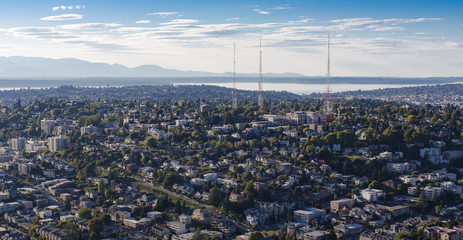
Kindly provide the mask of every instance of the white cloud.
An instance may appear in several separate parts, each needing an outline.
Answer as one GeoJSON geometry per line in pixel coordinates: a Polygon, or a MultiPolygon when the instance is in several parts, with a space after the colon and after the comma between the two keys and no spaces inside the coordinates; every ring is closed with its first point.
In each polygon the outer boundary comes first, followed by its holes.
{"type": "Polygon", "coordinates": [[[85,8],[85,5],[74,5],[76,6],[72,5],[68,6],[62,5],[63,6],[58,6],[52,7],[53,12],[54,11],[57,11],[61,9],[62,10],[70,10],[75,9],[79,10],[80,9],[85,8]]]}
{"type": "Polygon", "coordinates": [[[73,24],[61,25],[57,27],[61,29],[71,30],[75,30],[92,29],[98,29],[113,28],[122,26],[122,24],[112,23],[85,23],[81,24],[73,24]]]}
{"type": "Polygon", "coordinates": [[[78,20],[83,18],[83,15],[77,14],[61,14],[63,15],[59,15],[44,17],[40,18],[40,20],[49,21],[53,21],[70,20],[78,20]]]}
{"type": "Polygon", "coordinates": [[[165,17],[163,16],[179,15],[179,13],[177,12],[152,12],[154,13],[148,13],[147,15],[161,16],[165,17]]]}
{"type": "Polygon", "coordinates": [[[241,19],[238,17],[234,17],[236,18],[227,18],[224,20],[229,21],[235,21],[241,19]]]}
{"type": "Polygon", "coordinates": [[[139,20],[141,21],[137,21],[134,23],[139,24],[148,24],[152,22],[149,20],[139,20]]]}
{"type": "Polygon", "coordinates": [[[379,31],[377,32],[386,31],[402,31],[406,30],[402,27],[386,26],[370,26],[366,28],[371,29],[371,31],[379,31]]]}
{"type": "Polygon", "coordinates": [[[284,4],[284,5],[279,6],[267,9],[270,10],[285,10],[293,8],[288,4],[284,4]]]}
{"type": "Polygon", "coordinates": [[[271,13],[268,11],[263,10],[259,9],[253,9],[253,11],[258,12],[260,14],[267,15],[271,13]]]}
{"type": "Polygon", "coordinates": [[[172,21],[164,23],[161,23],[161,25],[166,25],[183,24],[189,24],[196,23],[199,21],[196,19],[173,19],[172,21]]]}
{"type": "MultiPolygon", "coordinates": [[[[335,19],[331,21],[319,21],[295,15],[293,21],[282,21],[255,23],[243,23],[246,19],[239,22],[205,23],[200,19],[166,19],[164,23],[153,25],[138,25],[130,24],[126,26],[116,23],[90,23],[62,25],[50,28],[33,28],[11,29],[5,33],[12,36],[38,40],[68,49],[70,54],[75,51],[84,56],[89,49],[108,50],[106,55],[93,50],[91,57],[102,58],[131,65],[161,62],[167,67],[211,71],[227,71],[230,49],[234,41],[239,40],[243,58],[243,71],[255,71],[255,58],[257,53],[259,33],[265,38],[264,44],[266,53],[266,69],[275,69],[271,71],[291,71],[311,75],[319,75],[324,73],[325,67],[320,59],[326,57],[327,32],[331,32],[333,48],[333,75],[384,75],[395,71],[396,75],[431,74],[438,71],[429,67],[422,67],[423,73],[411,69],[401,70],[407,59],[417,60],[425,66],[435,62],[451,62],[442,56],[446,54],[458,60],[463,52],[462,43],[452,42],[445,44],[442,38],[426,39],[413,35],[415,31],[410,30],[404,33],[398,31],[407,31],[407,24],[421,23],[426,27],[426,22],[443,20],[439,18],[391,19],[356,18],[352,19],[335,19]],[[379,31],[387,31],[395,33],[393,34],[371,34],[379,31]],[[102,31],[77,31],[87,29],[105,29],[102,31]],[[112,53],[117,51],[125,51],[118,57],[112,53]],[[280,64],[284,61],[295,63],[288,65],[280,64]],[[306,65],[312,66],[309,70],[306,65]]],[[[227,20],[232,22],[235,17],[227,20]]],[[[56,54],[64,54],[62,51],[56,54]]]]}
{"type": "Polygon", "coordinates": [[[6,29],[6,31],[10,34],[15,37],[20,37],[38,39],[46,40],[63,39],[69,39],[77,37],[70,34],[71,33],[56,30],[54,27],[21,27],[19,28],[14,28],[6,29]]]}

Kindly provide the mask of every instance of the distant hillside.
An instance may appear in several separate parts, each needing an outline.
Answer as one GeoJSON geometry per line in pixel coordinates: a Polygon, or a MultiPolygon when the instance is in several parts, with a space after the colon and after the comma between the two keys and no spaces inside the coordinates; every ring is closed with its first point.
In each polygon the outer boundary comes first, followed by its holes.
{"type": "MultiPolygon", "coordinates": [[[[118,64],[94,63],[72,58],[59,59],[55,59],[32,57],[0,57],[0,78],[79,78],[102,77],[137,78],[181,77],[231,77],[233,73],[216,73],[196,71],[183,71],[172,69],[167,69],[154,65],[147,65],[131,68],[118,64]]],[[[273,77],[303,77],[303,75],[292,73],[277,74],[271,73],[266,73],[266,76],[273,77]]],[[[240,74],[240,76],[247,77],[257,77],[257,74],[240,74]]]]}

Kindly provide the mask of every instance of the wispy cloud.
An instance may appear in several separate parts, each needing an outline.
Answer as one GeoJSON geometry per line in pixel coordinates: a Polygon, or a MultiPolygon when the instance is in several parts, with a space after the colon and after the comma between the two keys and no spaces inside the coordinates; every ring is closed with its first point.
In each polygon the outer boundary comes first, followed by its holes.
{"type": "Polygon", "coordinates": [[[259,6],[254,6],[253,11],[259,13],[259,14],[268,15],[273,11],[277,11],[291,9],[292,7],[288,4],[284,4],[279,6],[263,9],[257,7],[259,6]]]}
{"type": "Polygon", "coordinates": [[[63,15],[59,15],[44,17],[40,18],[40,20],[47,21],[54,21],[71,20],[78,20],[83,18],[83,15],[79,14],[61,14],[63,15]]]}
{"type": "MultiPolygon", "coordinates": [[[[99,35],[86,35],[74,33],[71,30],[90,29],[97,29],[106,26],[102,24],[75,24],[73,25],[62,25],[58,27],[25,27],[4,29],[0,29],[0,32],[5,32],[11,36],[30,39],[42,40],[42,41],[79,46],[89,50],[108,50],[117,51],[130,49],[126,45],[119,41],[114,39],[110,36],[99,33],[99,35]]],[[[113,24],[108,26],[114,26],[113,24]]]]}
{"type": "Polygon", "coordinates": [[[123,24],[111,23],[85,23],[81,24],[73,24],[61,25],[57,27],[61,29],[71,30],[75,30],[92,29],[101,29],[110,28],[121,27],[122,25],[123,24]]]}
{"type": "Polygon", "coordinates": [[[159,16],[163,16],[163,17],[167,16],[178,15],[180,14],[177,12],[155,12],[151,13],[146,14],[148,15],[159,16]]]}
{"type": "Polygon", "coordinates": [[[253,9],[253,11],[258,12],[260,14],[267,15],[271,13],[268,11],[263,10],[259,9],[253,9]]]}
{"type": "Polygon", "coordinates": [[[44,39],[48,40],[55,39],[66,39],[77,38],[68,32],[60,31],[53,27],[21,27],[19,28],[12,28],[4,30],[6,31],[11,35],[15,37],[20,37],[36,39],[44,39]]]}
{"type": "Polygon", "coordinates": [[[168,25],[185,24],[189,24],[196,23],[199,21],[196,19],[173,19],[172,21],[164,23],[161,23],[161,25],[168,25]]]}
{"type": "Polygon", "coordinates": [[[285,10],[293,8],[288,4],[284,4],[276,7],[270,8],[267,10],[285,10]]]}
{"type": "Polygon", "coordinates": [[[235,17],[233,18],[227,18],[224,20],[229,21],[235,21],[241,19],[239,17],[235,17]]]}
{"type": "MultiPolygon", "coordinates": [[[[440,18],[388,19],[361,18],[343,19],[336,19],[329,21],[319,21],[305,17],[295,16],[292,20],[257,23],[247,23],[244,19],[238,22],[239,18],[233,18],[225,19],[231,22],[209,23],[200,19],[175,18],[166,20],[158,24],[141,25],[150,23],[149,19],[135,22],[140,25],[129,24],[125,25],[117,23],[89,23],[58,25],[54,27],[40,28],[23,28],[7,29],[5,33],[11,36],[39,40],[52,43],[65,48],[83,50],[102,50],[142,55],[146,54],[178,56],[203,51],[207,54],[214,52],[214,56],[223,51],[239,38],[243,51],[256,48],[258,33],[262,33],[265,38],[265,47],[277,50],[289,55],[320,54],[325,51],[327,33],[332,32],[332,44],[339,54],[344,53],[348,54],[385,55],[401,55],[413,51],[420,52],[427,52],[431,45],[423,44],[426,40],[415,38],[401,38],[399,32],[408,30],[407,25],[443,20],[440,18]],[[371,32],[395,32],[399,34],[377,34],[373,38],[371,32]]],[[[443,46],[444,51],[456,47],[456,43],[443,46]]]]}
{"type": "Polygon", "coordinates": [[[135,22],[137,24],[148,24],[152,22],[149,20],[140,20],[135,22]]]}

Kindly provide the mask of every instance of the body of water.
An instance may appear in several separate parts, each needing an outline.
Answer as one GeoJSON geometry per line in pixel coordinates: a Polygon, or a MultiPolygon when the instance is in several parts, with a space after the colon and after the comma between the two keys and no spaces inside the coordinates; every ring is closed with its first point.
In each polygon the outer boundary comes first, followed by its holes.
{"type": "MultiPolygon", "coordinates": [[[[118,87],[144,85],[157,85],[168,84],[165,82],[153,82],[148,80],[130,81],[125,80],[113,81],[107,80],[95,81],[83,80],[79,81],[61,80],[0,80],[0,90],[25,89],[36,89],[56,87],[67,85],[72,85],[78,87],[118,87]]],[[[286,91],[297,94],[301,94],[322,93],[326,91],[326,84],[316,83],[305,84],[301,83],[274,83],[264,82],[263,89],[265,91],[286,91]]],[[[331,85],[331,92],[336,92],[364,90],[369,90],[389,88],[395,88],[417,86],[436,85],[434,84],[360,84],[336,83],[331,85]]],[[[232,82],[177,82],[173,81],[173,85],[210,85],[230,88],[234,87],[232,82]]],[[[258,86],[257,82],[237,82],[236,85],[237,89],[256,91],[258,90],[258,86]]]]}
{"type": "MultiPolygon", "coordinates": [[[[286,83],[264,83],[263,88],[264,91],[286,91],[297,94],[301,94],[322,93],[326,91],[326,84],[308,84],[286,83]]],[[[389,88],[395,88],[415,86],[425,86],[431,84],[415,84],[413,85],[409,84],[331,84],[331,92],[338,92],[363,90],[369,90],[389,88]]],[[[258,86],[257,82],[236,82],[236,88],[242,90],[258,90],[258,86]]],[[[232,88],[234,84],[231,82],[227,82],[225,83],[177,83],[173,85],[211,85],[232,88]]]]}

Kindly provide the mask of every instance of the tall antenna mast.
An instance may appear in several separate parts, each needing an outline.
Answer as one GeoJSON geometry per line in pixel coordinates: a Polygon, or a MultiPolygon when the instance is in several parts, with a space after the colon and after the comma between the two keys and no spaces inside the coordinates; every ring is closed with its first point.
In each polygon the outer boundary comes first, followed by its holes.
{"type": "Polygon", "coordinates": [[[330,92],[330,33],[328,36],[328,52],[327,71],[326,75],[327,81],[325,99],[325,112],[327,119],[331,117],[332,109],[332,104],[330,92]]]}
{"type": "Polygon", "coordinates": [[[259,78],[258,87],[259,91],[258,100],[258,112],[261,113],[264,111],[264,106],[262,93],[263,89],[263,85],[262,68],[262,46],[261,35],[260,38],[260,52],[259,71],[259,78]]]}
{"type": "Polygon", "coordinates": [[[235,109],[236,109],[238,105],[237,100],[236,80],[236,43],[234,43],[234,47],[233,62],[233,84],[232,101],[232,108],[235,109]]]}

